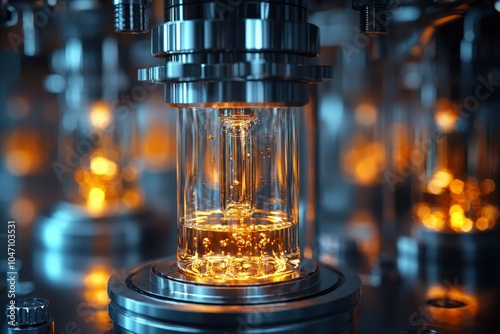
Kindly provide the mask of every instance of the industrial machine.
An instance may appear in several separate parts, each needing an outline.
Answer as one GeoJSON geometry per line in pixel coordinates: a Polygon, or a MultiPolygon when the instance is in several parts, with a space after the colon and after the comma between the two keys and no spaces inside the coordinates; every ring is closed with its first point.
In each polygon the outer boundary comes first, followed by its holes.
{"type": "Polygon", "coordinates": [[[6,222],[0,231],[0,302],[6,306],[1,330],[6,333],[308,333],[425,333],[444,334],[495,333],[500,331],[495,317],[500,309],[499,230],[500,136],[497,129],[500,79],[499,0],[361,0],[341,1],[271,0],[0,0],[0,183],[0,218],[6,222]]]}

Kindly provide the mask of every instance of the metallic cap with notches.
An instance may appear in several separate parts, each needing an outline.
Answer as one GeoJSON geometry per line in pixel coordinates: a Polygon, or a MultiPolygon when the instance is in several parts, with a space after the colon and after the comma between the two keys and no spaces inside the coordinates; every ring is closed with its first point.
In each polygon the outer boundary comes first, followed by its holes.
{"type": "Polygon", "coordinates": [[[47,300],[39,298],[27,298],[25,299],[20,299],[6,305],[6,312],[7,320],[4,327],[5,334],[54,334],[54,322],[50,315],[49,303],[47,300]]]}
{"type": "Polygon", "coordinates": [[[172,105],[185,105],[208,106],[221,103],[268,104],[287,106],[300,106],[308,103],[308,84],[333,78],[333,67],[313,65],[319,53],[319,28],[307,22],[307,0],[281,0],[253,1],[231,0],[198,1],[190,0],[164,0],[165,23],[152,29],[152,54],[156,57],[165,59],[166,65],[139,70],[139,80],[165,83],[165,103],[172,105]]]}

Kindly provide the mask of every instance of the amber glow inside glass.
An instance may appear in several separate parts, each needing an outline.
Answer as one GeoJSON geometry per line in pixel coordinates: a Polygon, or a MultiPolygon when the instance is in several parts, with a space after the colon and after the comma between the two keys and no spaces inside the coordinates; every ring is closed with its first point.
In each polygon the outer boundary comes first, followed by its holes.
{"type": "Polygon", "coordinates": [[[496,109],[484,108],[479,110],[473,114],[466,114],[457,108],[451,100],[441,99],[437,102],[433,120],[433,127],[428,127],[430,131],[425,133],[426,139],[420,146],[420,151],[414,151],[423,157],[418,173],[418,183],[415,196],[416,200],[413,206],[413,215],[414,219],[430,230],[449,233],[481,233],[498,229],[499,208],[498,203],[500,155],[500,148],[498,132],[495,127],[496,109]]]}
{"type": "Polygon", "coordinates": [[[224,106],[219,108],[180,108],[178,118],[177,178],[178,182],[178,245],[177,256],[179,268],[185,273],[199,278],[246,283],[293,273],[298,269],[300,257],[298,242],[298,171],[297,114],[300,108],[274,107],[256,107],[236,106],[232,108],[224,106]]]}
{"type": "Polygon", "coordinates": [[[132,114],[115,114],[110,104],[102,100],[97,100],[89,105],[85,110],[65,110],[61,127],[61,141],[59,151],[59,160],[53,163],[53,167],[57,175],[64,184],[65,200],[81,207],[89,214],[98,216],[134,210],[142,204],[142,197],[139,190],[138,181],[139,174],[138,163],[137,135],[132,114]]]}

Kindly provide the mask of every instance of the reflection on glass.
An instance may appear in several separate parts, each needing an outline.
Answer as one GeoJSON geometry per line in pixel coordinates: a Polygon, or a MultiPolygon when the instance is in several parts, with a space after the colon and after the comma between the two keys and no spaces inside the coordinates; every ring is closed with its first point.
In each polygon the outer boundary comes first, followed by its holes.
{"type": "Polygon", "coordinates": [[[358,128],[354,137],[348,145],[344,153],[342,160],[343,171],[348,178],[355,183],[364,186],[369,186],[378,183],[385,166],[385,150],[382,142],[376,139],[374,135],[374,127],[377,121],[378,113],[374,104],[370,103],[360,103],[355,110],[355,119],[358,128]]]}
{"type": "Polygon", "coordinates": [[[176,128],[175,123],[176,119],[174,111],[165,106],[162,91],[150,91],[150,96],[139,109],[139,115],[141,131],[141,151],[145,169],[152,172],[167,172],[175,169],[176,161],[176,128]]]}

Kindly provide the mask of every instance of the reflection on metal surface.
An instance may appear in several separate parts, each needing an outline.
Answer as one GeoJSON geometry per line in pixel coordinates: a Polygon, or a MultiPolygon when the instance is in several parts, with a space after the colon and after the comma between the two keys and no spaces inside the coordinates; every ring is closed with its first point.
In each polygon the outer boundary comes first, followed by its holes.
{"type": "Polygon", "coordinates": [[[478,311],[478,307],[479,307],[477,299],[474,295],[469,294],[460,288],[456,287],[447,287],[440,285],[434,285],[429,288],[426,295],[427,301],[427,309],[429,313],[437,322],[450,324],[458,326],[473,321],[478,311]]]}
{"type": "Polygon", "coordinates": [[[107,289],[107,283],[111,275],[111,271],[110,268],[101,265],[97,265],[92,267],[85,275],[83,279],[84,290],[83,292],[84,296],[84,300],[88,302],[99,306],[105,308],[107,304],[108,300],[107,289]]]}
{"type": "Polygon", "coordinates": [[[88,212],[80,207],[64,202],[59,202],[52,210],[43,214],[36,222],[34,229],[35,243],[49,249],[64,252],[85,252],[93,254],[106,255],[112,254],[129,249],[133,250],[148,243],[155,242],[168,234],[168,226],[160,226],[158,221],[149,210],[144,210],[116,215],[95,217],[88,214],[88,212]]]}
{"type": "Polygon", "coordinates": [[[113,331],[117,333],[180,333],[201,333],[214,334],[224,332],[289,333],[302,333],[307,330],[313,330],[317,333],[341,333],[354,332],[361,307],[360,283],[358,278],[349,271],[338,271],[324,267],[320,268],[305,260],[301,269],[304,274],[293,279],[285,281],[234,286],[225,284],[200,284],[178,277],[179,272],[174,259],[165,259],[154,263],[148,263],[132,271],[125,277],[113,276],[109,282],[110,306],[110,315],[114,322],[113,331]]]}
{"type": "Polygon", "coordinates": [[[107,285],[110,275],[122,276],[122,268],[127,267],[142,260],[143,256],[138,249],[131,248],[117,253],[102,254],[95,250],[70,250],[66,251],[50,250],[35,248],[33,256],[35,281],[38,293],[51,296],[51,302],[53,309],[58,316],[56,320],[56,330],[63,332],[68,331],[67,323],[71,323],[76,332],[79,328],[82,333],[93,333],[100,334],[109,330],[112,326],[107,311],[108,296],[107,291],[107,285]]]}
{"type": "Polygon", "coordinates": [[[97,264],[90,267],[90,268],[83,278],[83,291],[82,291],[84,303],[91,307],[95,313],[95,318],[92,320],[96,328],[103,332],[111,327],[111,320],[108,315],[107,308],[109,298],[107,292],[107,283],[113,272],[110,267],[103,266],[102,264],[97,264]]]}

